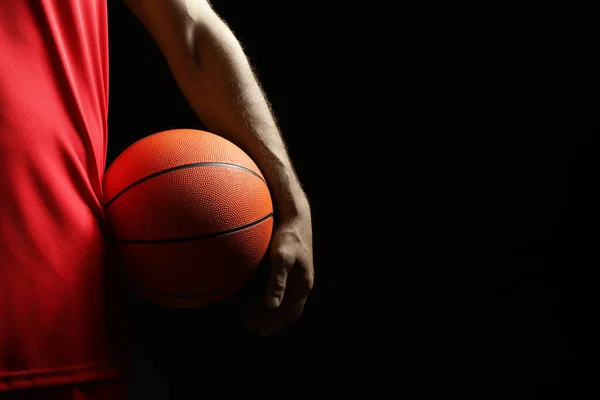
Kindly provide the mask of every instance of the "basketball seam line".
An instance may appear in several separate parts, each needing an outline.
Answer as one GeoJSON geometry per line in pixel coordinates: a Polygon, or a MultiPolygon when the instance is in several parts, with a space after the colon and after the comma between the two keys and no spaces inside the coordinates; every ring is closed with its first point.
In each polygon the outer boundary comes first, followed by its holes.
{"type": "MultiPolygon", "coordinates": [[[[140,139],[134,144],[144,142],[153,137],[162,134],[179,131],[197,131],[204,132],[204,131],[193,129],[177,128],[169,129],[165,131],[157,132],[147,135],[140,139]]],[[[120,153],[109,166],[106,170],[105,175],[108,175],[108,173],[113,166],[116,165],[118,160],[127,153],[134,147],[130,146],[120,153]]],[[[210,133],[209,131],[204,133],[210,133]]]]}
{"type": "Polygon", "coordinates": [[[178,166],[166,169],[152,174],[140,179],[137,181],[131,184],[117,194],[105,204],[104,208],[107,209],[115,200],[133,187],[138,185],[157,176],[177,170],[189,168],[208,166],[215,166],[238,169],[249,173],[259,178],[266,186],[266,183],[262,177],[254,171],[245,167],[234,164],[218,162],[204,162],[200,163],[195,163],[178,166]]]}
{"type": "Polygon", "coordinates": [[[207,239],[229,234],[244,230],[261,223],[274,216],[272,212],[259,219],[245,225],[223,231],[199,235],[189,237],[164,239],[148,240],[125,239],[113,237],[108,238],[116,242],[125,243],[146,244],[169,243],[175,243],[188,241],[199,240],[207,239]]]}

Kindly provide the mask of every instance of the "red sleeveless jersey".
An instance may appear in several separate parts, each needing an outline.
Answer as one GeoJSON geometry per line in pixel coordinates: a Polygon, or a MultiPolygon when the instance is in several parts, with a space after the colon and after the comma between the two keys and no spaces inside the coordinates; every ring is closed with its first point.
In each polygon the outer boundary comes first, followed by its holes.
{"type": "Polygon", "coordinates": [[[102,182],[106,158],[108,97],[108,36],[106,0],[2,0],[0,4],[0,390],[78,382],[123,376],[123,326],[112,308],[125,309],[123,291],[112,274],[104,226],[102,182]]]}

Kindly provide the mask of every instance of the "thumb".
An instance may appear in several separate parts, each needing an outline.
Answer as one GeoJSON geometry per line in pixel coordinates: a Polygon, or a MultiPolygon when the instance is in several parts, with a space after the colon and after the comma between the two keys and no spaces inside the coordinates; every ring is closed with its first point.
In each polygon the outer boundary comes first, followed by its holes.
{"type": "Polygon", "coordinates": [[[267,287],[267,291],[265,299],[265,303],[268,308],[277,308],[282,302],[286,286],[288,274],[294,263],[294,257],[282,250],[274,250],[271,255],[272,259],[272,272],[267,287]]]}

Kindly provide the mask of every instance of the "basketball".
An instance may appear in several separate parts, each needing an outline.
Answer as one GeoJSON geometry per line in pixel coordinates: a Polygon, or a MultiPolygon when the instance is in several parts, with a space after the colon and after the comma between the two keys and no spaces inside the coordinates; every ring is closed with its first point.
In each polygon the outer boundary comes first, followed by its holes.
{"type": "Polygon", "coordinates": [[[119,263],[124,270],[135,294],[153,303],[172,308],[194,308],[216,303],[232,295],[245,284],[267,252],[273,230],[273,211],[271,195],[263,175],[252,159],[240,148],[225,138],[209,132],[191,129],[173,129],[152,134],[132,144],[115,159],[106,171],[103,181],[104,205],[110,242],[119,263]]]}

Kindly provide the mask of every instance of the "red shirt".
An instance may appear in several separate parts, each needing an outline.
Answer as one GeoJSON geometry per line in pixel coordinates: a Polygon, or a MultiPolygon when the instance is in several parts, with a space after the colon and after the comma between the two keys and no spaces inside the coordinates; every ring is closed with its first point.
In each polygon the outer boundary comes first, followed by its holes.
{"type": "Polygon", "coordinates": [[[0,4],[0,390],[102,379],[122,375],[121,327],[110,303],[123,310],[121,290],[114,286],[103,227],[104,223],[102,182],[107,148],[108,76],[108,36],[106,0],[2,0],[0,4]]]}

